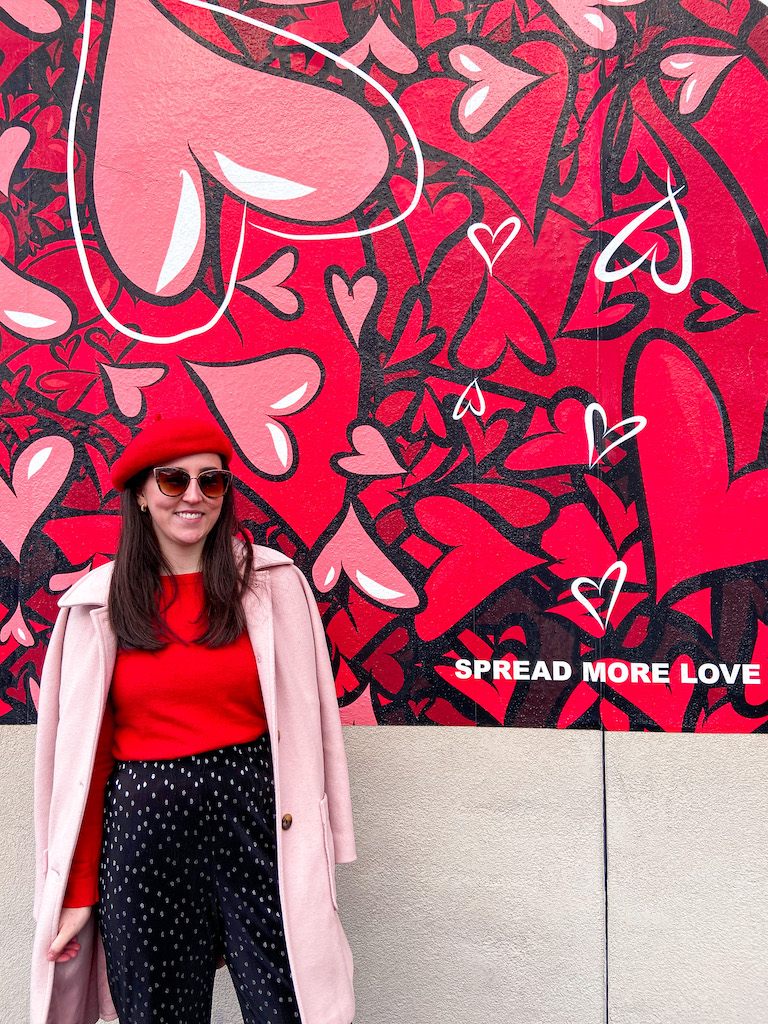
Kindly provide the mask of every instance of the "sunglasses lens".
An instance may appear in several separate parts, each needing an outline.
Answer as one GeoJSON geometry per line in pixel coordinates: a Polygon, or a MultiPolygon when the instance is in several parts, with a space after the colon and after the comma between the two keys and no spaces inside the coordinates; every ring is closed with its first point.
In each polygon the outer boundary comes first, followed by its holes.
{"type": "Polygon", "coordinates": [[[223,496],[227,490],[230,479],[230,474],[225,471],[210,470],[200,474],[198,478],[198,483],[201,491],[207,498],[219,498],[223,496]]]}
{"type": "Polygon", "coordinates": [[[177,497],[184,493],[188,486],[190,481],[190,476],[185,470],[169,468],[171,469],[159,469],[155,471],[155,476],[158,487],[163,494],[170,497],[177,497]]]}

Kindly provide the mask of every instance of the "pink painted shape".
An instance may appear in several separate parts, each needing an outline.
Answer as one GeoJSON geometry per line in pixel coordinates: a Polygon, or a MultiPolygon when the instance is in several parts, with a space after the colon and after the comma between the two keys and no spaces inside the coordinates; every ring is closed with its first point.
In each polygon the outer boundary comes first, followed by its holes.
{"type": "Polygon", "coordinates": [[[19,160],[31,139],[31,134],[25,126],[16,125],[9,128],[0,135],[0,192],[8,197],[10,188],[10,182],[19,160]]]}
{"type": "Polygon", "coordinates": [[[296,268],[296,257],[294,252],[290,250],[277,257],[266,269],[238,282],[240,286],[255,292],[260,295],[281,312],[287,315],[295,313],[299,307],[299,302],[297,296],[287,288],[282,287],[283,283],[289,278],[296,268]]]}
{"type": "Polygon", "coordinates": [[[61,28],[62,23],[60,16],[53,6],[44,0],[0,0],[0,10],[4,11],[19,24],[35,33],[45,34],[54,32],[61,28]]]}
{"type": "Polygon", "coordinates": [[[485,50],[477,46],[463,45],[452,49],[449,54],[450,63],[458,73],[477,84],[466,90],[459,98],[459,119],[465,130],[471,133],[482,130],[505,104],[519,92],[535,82],[544,79],[542,75],[533,75],[499,61],[485,50]]]}
{"type": "Polygon", "coordinates": [[[362,526],[351,505],[343,522],[335,534],[322,550],[314,563],[312,574],[316,586],[323,594],[329,591],[338,583],[343,569],[355,587],[367,597],[387,607],[402,608],[416,607],[419,603],[419,597],[405,578],[378,547],[362,526]]]}
{"type": "Polygon", "coordinates": [[[116,404],[122,413],[128,417],[134,417],[140,414],[143,403],[142,388],[151,386],[159,381],[167,371],[167,367],[162,365],[146,366],[115,365],[101,364],[102,373],[107,377],[113,393],[116,404]]]}
{"type": "Polygon", "coordinates": [[[333,274],[332,279],[332,289],[341,315],[356,344],[359,344],[360,333],[367,317],[370,312],[378,290],[378,282],[372,276],[366,275],[362,276],[351,286],[339,275],[333,274]]]}
{"type": "Polygon", "coordinates": [[[601,11],[595,9],[599,1],[603,6],[618,6],[627,7],[644,1],[642,0],[583,0],[550,0],[551,5],[580,39],[588,45],[603,50],[611,50],[617,42],[616,24],[601,11]]]}
{"type": "Polygon", "coordinates": [[[378,725],[371,701],[370,687],[367,687],[359,697],[351,704],[340,708],[340,716],[342,725],[360,725],[373,726],[378,725]]]}
{"type": "Polygon", "coordinates": [[[292,469],[296,457],[290,436],[276,417],[292,415],[305,407],[319,392],[322,382],[320,368],[314,359],[299,353],[291,353],[238,364],[215,366],[190,363],[190,367],[200,378],[225,421],[226,426],[245,459],[259,472],[272,476],[283,476],[292,469]]]}
{"type": "Polygon", "coordinates": [[[71,443],[63,437],[50,436],[37,439],[26,447],[16,459],[12,474],[12,488],[0,479],[0,540],[18,562],[23,544],[32,527],[49,505],[65,481],[74,457],[74,449],[71,443]]]}
{"type": "Polygon", "coordinates": [[[354,101],[317,86],[246,67],[200,45],[145,0],[117,0],[101,90],[93,185],[96,214],[104,240],[120,270],[145,292],[166,296],[179,294],[193,282],[199,270],[205,239],[205,211],[198,161],[233,194],[266,213],[302,222],[328,222],[350,215],[381,181],[389,164],[388,146],[374,119],[354,101]]]}
{"type": "Polygon", "coordinates": [[[392,453],[385,439],[375,427],[368,425],[362,425],[354,428],[352,432],[352,443],[355,454],[338,459],[339,468],[359,475],[382,476],[388,477],[405,473],[406,469],[399,463],[392,453]]]}
{"type": "Polygon", "coordinates": [[[66,590],[89,572],[91,568],[90,562],[84,568],[71,572],[51,575],[49,582],[49,589],[54,593],[60,593],[66,590]]]}
{"type": "Polygon", "coordinates": [[[402,41],[398,39],[378,15],[373,25],[360,41],[341,55],[357,67],[364,63],[370,53],[377,59],[378,63],[399,74],[411,74],[418,70],[418,58],[402,41]]]}
{"type": "Polygon", "coordinates": [[[10,619],[5,623],[0,631],[0,644],[4,644],[8,642],[12,639],[16,641],[17,645],[28,647],[34,646],[35,640],[33,633],[24,618],[20,605],[18,605],[10,619]]]}
{"type": "Polygon", "coordinates": [[[684,82],[679,95],[679,109],[681,114],[691,114],[699,105],[716,80],[727,67],[741,55],[720,56],[713,54],[689,53],[675,53],[662,60],[660,66],[662,72],[669,77],[680,79],[684,82]]]}
{"type": "Polygon", "coordinates": [[[17,270],[5,260],[0,257],[0,323],[13,333],[32,341],[50,341],[67,333],[72,325],[72,314],[67,304],[57,295],[17,270]]]}

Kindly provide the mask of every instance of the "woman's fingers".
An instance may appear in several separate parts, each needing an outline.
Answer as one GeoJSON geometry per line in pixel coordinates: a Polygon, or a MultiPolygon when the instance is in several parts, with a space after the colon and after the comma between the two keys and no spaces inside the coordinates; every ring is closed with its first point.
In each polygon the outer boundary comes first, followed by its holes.
{"type": "Polygon", "coordinates": [[[78,940],[78,933],[87,923],[91,915],[92,907],[72,908],[64,907],[61,912],[58,932],[50,946],[47,955],[49,960],[57,962],[65,962],[77,956],[81,946],[78,940]]]}

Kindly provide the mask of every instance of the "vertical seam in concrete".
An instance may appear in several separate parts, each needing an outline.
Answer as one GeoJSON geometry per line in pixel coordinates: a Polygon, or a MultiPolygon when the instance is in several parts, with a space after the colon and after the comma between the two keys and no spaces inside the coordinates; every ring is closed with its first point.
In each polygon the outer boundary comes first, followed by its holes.
{"type": "Polygon", "coordinates": [[[601,730],[602,774],[603,825],[604,892],[604,953],[605,959],[604,963],[605,983],[605,1022],[609,1024],[609,972],[608,949],[609,936],[608,925],[608,844],[607,811],[606,768],[606,758],[605,741],[606,731],[604,726],[601,730]]]}

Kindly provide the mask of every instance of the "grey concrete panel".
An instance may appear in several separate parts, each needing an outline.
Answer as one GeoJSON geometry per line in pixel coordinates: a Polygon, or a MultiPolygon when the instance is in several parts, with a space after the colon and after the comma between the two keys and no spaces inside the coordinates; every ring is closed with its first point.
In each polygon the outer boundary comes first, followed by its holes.
{"type": "Polygon", "coordinates": [[[768,962],[764,951],[768,941],[768,845],[765,834],[768,817],[768,743],[765,736],[644,734],[606,734],[606,783],[608,871],[608,965],[610,1024],[762,1024],[768,1020],[768,962]]]}
{"type": "MultiPolygon", "coordinates": [[[[359,860],[338,868],[339,901],[356,960],[357,1024],[600,1024],[604,1019],[604,969],[601,754],[599,733],[510,729],[345,728],[356,815],[359,860]]],[[[0,849],[0,881],[9,912],[0,916],[0,1003],[3,1024],[27,1024],[27,964],[31,946],[32,868],[31,798],[34,727],[0,727],[0,787],[4,839],[0,849]]],[[[225,971],[219,971],[212,1024],[241,1024],[236,998],[225,971]]]]}
{"type": "Polygon", "coordinates": [[[513,729],[346,728],[358,837],[358,862],[336,870],[342,915],[356,959],[357,1024],[552,1024],[572,1021],[585,1024],[604,1021],[604,916],[602,830],[602,771],[599,733],[513,729]]]}

